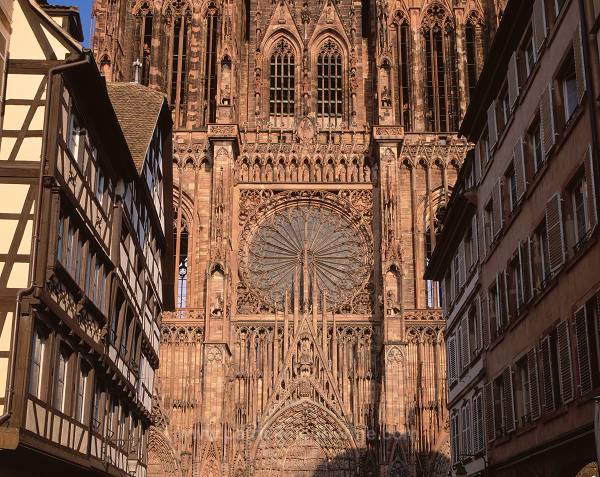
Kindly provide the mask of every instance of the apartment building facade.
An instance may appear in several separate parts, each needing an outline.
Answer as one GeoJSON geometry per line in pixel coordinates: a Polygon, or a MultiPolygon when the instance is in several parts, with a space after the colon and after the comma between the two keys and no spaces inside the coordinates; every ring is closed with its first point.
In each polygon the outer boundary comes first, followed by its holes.
{"type": "Polygon", "coordinates": [[[3,475],[104,475],[145,477],[147,465],[146,450],[151,433],[154,374],[159,365],[160,316],[164,307],[172,306],[171,251],[165,231],[171,220],[171,119],[165,96],[138,84],[105,84],[89,51],[82,50],[79,18],[76,10],[24,0],[14,2],[12,40],[10,44],[0,158],[0,227],[3,232],[0,242],[0,347],[2,387],[0,426],[0,466],[3,475]]]}
{"type": "MultiPolygon", "coordinates": [[[[593,398],[600,386],[600,328],[598,218],[598,154],[597,103],[599,78],[598,33],[599,2],[587,1],[538,0],[509,2],[489,55],[495,61],[486,63],[461,131],[475,146],[473,153],[474,188],[477,202],[477,240],[479,248],[478,295],[466,299],[478,309],[484,379],[483,394],[484,431],[486,447],[485,470],[492,475],[574,475],[596,460],[593,431],[593,398]]],[[[465,270],[463,246],[456,240],[447,246],[455,256],[442,285],[449,313],[457,307],[456,300],[469,294],[468,283],[457,280],[465,270]]],[[[448,314],[448,355],[451,368],[453,352],[459,364],[466,347],[460,328],[452,341],[453,323],[448,314]]],[[[451,437],[455,467],[462,472],[468,464],[469,444],[451,437]]],[[[460,415],[450,431],[457,436],[474,427],[473,419],[460,415]]],[[[467,382],[465,394],[476,390],[467,382]]]]}

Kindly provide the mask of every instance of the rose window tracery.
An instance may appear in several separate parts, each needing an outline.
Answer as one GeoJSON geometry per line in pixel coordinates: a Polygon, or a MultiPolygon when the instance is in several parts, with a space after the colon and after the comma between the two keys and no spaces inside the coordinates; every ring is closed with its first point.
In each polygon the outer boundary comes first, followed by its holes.
{"type": "Polygon", "coordinates": [[[317,289],[316,295],[319,302],[326,296],[327,309],[344,304],[368,280],[370,268],[370,256],[364,235],[354,226],[349,218],[333,209],[307,204],[301,204],[279,210],[268,216],[259,224],[249,242],[246,253],[247,268],[245,277],[251,288],[270,304],[276,304],[278,309],[282,311],[287,293],[291,312],[295,287],[299,297],[306,296],[312,300],[315,277],[317,289]]]}

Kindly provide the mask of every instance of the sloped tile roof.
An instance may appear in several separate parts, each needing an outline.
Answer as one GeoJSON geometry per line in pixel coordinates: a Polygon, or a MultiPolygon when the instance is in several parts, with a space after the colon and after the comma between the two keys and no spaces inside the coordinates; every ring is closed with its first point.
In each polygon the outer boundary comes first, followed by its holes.
{"type": "Polygon", "coordinates": [[[110,99],[128,145],[137,171],[141,172],[147,151],[163,105],[166,99],[164,94],[137,83],[107,83],[107,88],[110,99]]]}

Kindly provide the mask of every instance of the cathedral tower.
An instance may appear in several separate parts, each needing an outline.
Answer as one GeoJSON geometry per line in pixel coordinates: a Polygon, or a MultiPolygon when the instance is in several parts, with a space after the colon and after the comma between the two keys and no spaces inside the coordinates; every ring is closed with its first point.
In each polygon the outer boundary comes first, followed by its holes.
{"type": "Polygon", "coordinates": [[[177,310],[163,318],[160,373],[155,404],[155,422],[149,444],[149,476],[445,476],[449,466],[444,342],[437,285],[421,278],[436,239],[437,227],[468,146],[455,134],[483,63],[484,54],[503,4],[492,0],[97,0],[94,8],[96,27],[93,48],[100,67],[109,81],[138,81],[167,93],[174,123],[175,243],[177,310]]]}

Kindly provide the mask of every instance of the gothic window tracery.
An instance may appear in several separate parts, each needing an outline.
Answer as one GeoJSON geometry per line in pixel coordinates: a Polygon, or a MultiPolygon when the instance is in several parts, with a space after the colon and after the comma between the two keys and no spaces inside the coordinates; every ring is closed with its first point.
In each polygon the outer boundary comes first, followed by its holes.
{"type": "Polygon", "coordinates": [[[337,43],[331,39],[327,39],[323,44],[318,54],[317,63],[317,115],[320,120],[321,127],[335,127],[341,125],[343,113],[343,75],[342,56],[341,49],[337,43]]]}
{"type": "Polygon", "coordinates": [[[138,59],[141,64],[141,70],[139,78],[139,82],[144,85],[148,85],[150,77],[151,57],[151,48],[153,29],[153,13],[151,3],[147,1],[144,1],[138,5],[134,12],[135,18],[135,42],[138,48],[136,62],[138,59]]]}
{"type": "Polygon", "coordinates": [[[205,29],[204,54],[204,80],[203,85],[204,107],[204,124],[214,123],[216,119],[217,73],[217,52],[218,22],[219,12],[214,2],[210,2],[205,14],[205,29]]]}
{"type": "Polygon", "coordinates": [[[276,126],[283,126],[287,124],[290,117],[294,117],[295,111],[296,65],[294,52],[288,41],[282,38],[277,42],[271,55],[270,64],[270,75],[269,108],[272,123],[276,126]]]}
{"type": "Polygon", "coordinates": [[[467,67],[467,76],[469,96],[471,98],[475,89],[478,77],[482,67],[483,50],[483,25],[477,13],[473,12],[468,16],[465,28],[465,43],[467,67]]]}
{"type": "Polygon", "coordinates": [[[425,121],[427,130],[434,132],[446,132],[456,130],[458,125],[456,54],[455,33],[454,26],[445,9],[435,4],[429,7],[426,13],[421,30],[424,43],[425,61],[425,121]]]}
{"type": "Polygon", "coordinates": [[[169,61],[168,88],[169,102],[172,108],[174,117],[174,122],[176,127],[182,125],[186,109],[187,95],[188,54],[190,38],[191,16],[191,7],[187,2],[180,0],[172,0],[167,6],[165,10],[165,18],[169,41],[168,56],[169,61]]]}
{"type": "Polygon", "coordinates": [[[395,22],[396,50],[398,106],[398,117],[406,132],[412,130],[411,111],[411,100],[410,57],[411,48],[410,45],[410,28],[407,18],[401,13],[397,13],[395,22]]]}
{"type": "Polygon", "coordinates": [[[178,213],[176,209],[174,216],[176,218],[173,231],[175,248],[174,253],[174,260],[176,265],[177,283],[175,298],[177,308],[185,308],[188,304],[187,295],[189,274],[188,271],[188,252],[189,232],[186,218],[182,214],[179,221],[178,213]]]}

